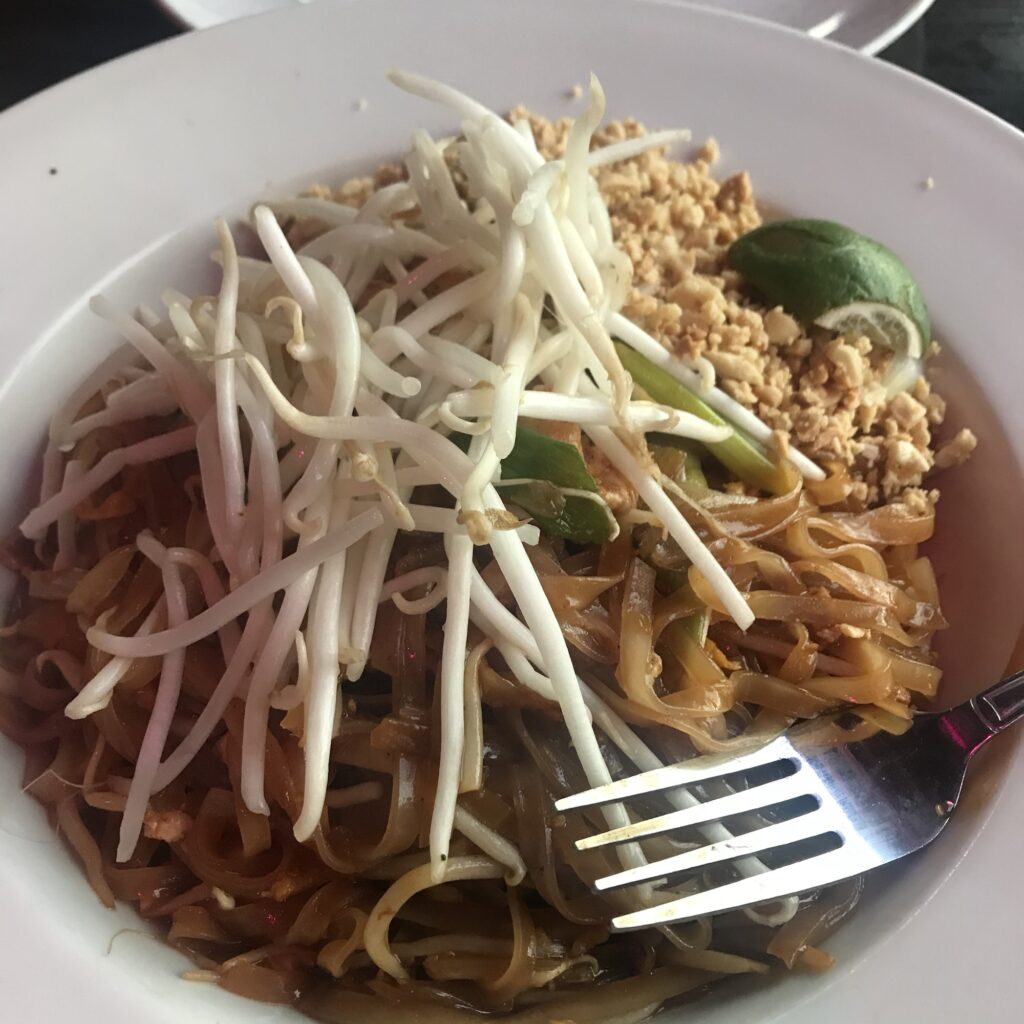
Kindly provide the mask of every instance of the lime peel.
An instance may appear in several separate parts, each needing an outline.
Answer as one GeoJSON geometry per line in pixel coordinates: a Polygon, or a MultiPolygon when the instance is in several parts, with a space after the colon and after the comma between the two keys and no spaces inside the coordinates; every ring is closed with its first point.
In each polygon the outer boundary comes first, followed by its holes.
{"type": "Polygon", "coordinates": [[[829,310],[814,320],[815,324],[846,336],[865,336],[874,344],[890,349],[899,356],[916,360],[922,357],[925,345],[920,330],[914,320],[901,310],[887,303],[864,301],[857,301],[829,310]]]}

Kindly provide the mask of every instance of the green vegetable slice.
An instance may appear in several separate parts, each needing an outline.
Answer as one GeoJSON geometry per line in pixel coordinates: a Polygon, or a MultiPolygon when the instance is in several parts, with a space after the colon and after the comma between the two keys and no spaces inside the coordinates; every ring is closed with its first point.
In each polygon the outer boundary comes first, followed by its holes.
{"type": "Polygon", "coordinates": [[[830,310],[860,302],[882,303],[897,308],[915,322],[926,345],[931,341],[931,323],[921,290],[905,264],[889,248],[843,225],[826,220],[792,219],[771,222],[738,238],[729,249],[729,262],[756,290],[803,321],[812,323],[830,310]]]}
{"type": "Polygon", "coordinates": [[[691,636],[702,648],[707,639],[710,617],[708,611],[705,609],[692,615],[680,620],[681,628],[691,636]]]}
{"type": "Polygon", "coordinates": [[[552,484],[547,485],[558,497],[553,503],[550,493],[544,494],[542,485],[547,481],[536,480],[528,483],[516,483],[500,488],[502,496],[528,513],[536,525],[547,535],[567,539],[579,543],[599,544],[612,539],[618,534],[618,525],[609,507],[599,494],[586,490],[564,489],[552,484]]]}
{"type": "Polygon", "coordinates": [[[690,650],[702,648],[706,641],[710,619],[707,609],[703,610],[675,621],[666,626],[661,637],[661,644],[674,655],[685,669],[690,650]]]}
{"type": "Polygon", "coordinates": [[[502,461],[502,478],[507,480],[518,479],[539,479],[548,481],[560,487],[595,492],[599,491],[597,485],[587,469],[582,453],[575,445],[558,440],[520,423],[517,428],[515,444],[511,453],[502,461]]]}
{"type": "Polygon", "coordinates": [[[709,487],[702,467],[698,442],[673,435],[655,433],[648,435],[648,442],[652,455],[660,470],[681,486],[686,487],[696,495],[704,494],[709,487]]]}
{"type": "MultiPolygon", "coordinates": [[[[618,525],[606,502],[601,498],[597,484],[587,469],[582,453],[575,445],[552,438],[541,432],[519,424],[513,449],[501,464],[502,481],[496,485],[505,499],[523,509],[545,534],[582,543],[602,543],[618,535],[618,525]]],[[[470,439],[465,435],[453,435],[451,439],[465,451],[470,439]]]]}
{"type": "Polygon", "coordinates": [[[712,424],[733,426],[733,435],[724,441],[709,443],[703,445],[719,462],[746,484],[771,493],[781,494],[791,489],[795,479],[795,471],[788,461],[772,461],[764,446],[737,427],[730,424],[695,394],[674,378],[628,346],[618,340],[615,345],[624,367],[631,375],[635,383],[655,401],[692,414],[712,424]]]}

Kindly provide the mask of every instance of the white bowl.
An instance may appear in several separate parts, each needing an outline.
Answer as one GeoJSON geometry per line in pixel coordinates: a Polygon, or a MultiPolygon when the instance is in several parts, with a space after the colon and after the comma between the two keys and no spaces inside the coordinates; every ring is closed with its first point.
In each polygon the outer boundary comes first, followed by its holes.
{"type": "MultiPolygon", "coordinates": [[[[945,357],[935,372],[950,400],[950,423],[970,422],[983,442],[973,461],[945,479],[936,550],[952,629],[945,647],[949,701],[998,678],[1020,631],[1024,570],[1019,542],[1024,456],[1024,350],[1016,323],[1022,276],[1019,241],[1024,235],[1024,137],[974,107],[884,64],[765,25],[679,6],[603,0],[532,0],[483,6],[476,0],[448,0],[443,8],[407,0],[322,3],[183,37],[100,68],[0,116],[0,239],[0,291],[4,331],[0,349],[0,435],[4,440],[2,524],[10,529],[28,503],[48,412],[108,347],[111,338],[82,309],[87,296],[100,289],[123,304],[154,303],[166,285],[189,290],[210,282],[211,218],[223,211],[241,212],[252,198],[350,174],[400,150],[413,127],[452,128],[451,118],[388,87],[382,72],[397,64],[449,79],[500,109],[520,100],[554,116],[576,110],[568,91],[593,68],[602,76],[614,117],[633,113],[654,126],[688,125],[697,140],[715,133],[725,152],[721,172],[747,166],[763,200],[793,211],[841,220],[891,244],[915,271],[930,302],[938,331],[966,368],[945,357]]],[[[763,986],[726,986],[706,1002],[661,1019],[706,1024],[743,1018],[796,1024],[941,1019],[1004,1020],[1017,982],[1018,915],[1004,884],[1015,870],[1024,788],[1003,786],[999,760],[1024,767],[1008,737],[975,773],[967,808],[935,847],[873,887],[873,896],[829,944],[841,962],[826,978],[785,977],[763,986]]],[[[209,986],[181,983],[182,958],[152,939],[129,932],[107,949],[114,932],[138,924],[129,911],[103,911],[34,803],[20,794],[20,756],[7,744],[0,752],[0,892],[0,962],[6,1020],[235,1024],[298,1019],[289,1011],[252,1005],[209,986]]]]}

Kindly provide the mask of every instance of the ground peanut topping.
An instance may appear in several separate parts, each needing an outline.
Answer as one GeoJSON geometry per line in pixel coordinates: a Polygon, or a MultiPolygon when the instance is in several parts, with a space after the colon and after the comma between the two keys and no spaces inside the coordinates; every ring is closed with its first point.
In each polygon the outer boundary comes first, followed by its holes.
{"type": "MultiPolygon", "coordinates": [[[[922,376],[910,390],[889,398],[880,382],[892,356],[863,337],[850,340],[813,327],[811,335],[782,308],[768,309],[743,289],[742,277],[725,265],[729,244],[762,222],[746,171],[718,181],[711,172],[720,152],[714,139],[705,142],[691,162],[680,162],[657,151],[597,169],[597,180],[609,206],[616,239],[633,262],[633,290],[622,312],[680,356],[704,357],[713,365],[719,385],[815,461],[843,463],[853,480],[850,498],[856,503],[871,504],[900,496],[918,505],[933,502],[937,495],[924,480],[930,471],[960,464],[978,443],[967,428],[941,444],[938,439],[947,407],[922,376]]],[[[529,121],[540,151],[548,158],[562,156],[570,123],[567,119],[552,122],[518,107],[510,117],[529,121]]],[[[629,119],[607,125],[594,139],[600,145],[645,134],[642,124],[629,119]]]]}

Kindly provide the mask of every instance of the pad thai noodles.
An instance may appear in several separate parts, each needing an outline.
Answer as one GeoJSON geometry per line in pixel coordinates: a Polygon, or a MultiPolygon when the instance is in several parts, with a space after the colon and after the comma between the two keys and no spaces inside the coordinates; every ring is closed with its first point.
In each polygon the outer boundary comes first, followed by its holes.
{"type": "MultiPolygon", "coordinates": [[[[927,474],[964,458],[975,442],[967,430],[938,445],[944,406],[922,374],[931,328],[895,257],[876,245],[867,293],[829,293],[832,254],[772,277],[805,235],[819,248],[847,230],[824,222],[787,222],[787,244],[773,250],[745,175],[715,181],[712,142],[689,164],[667,157],[688,133],[602,123],[605,98],[595,78],[578,119],[553,123],[518,110],[505,119],[445,85],[396,71],[395,85],[451,108],[460,130],[448,139],[416,131],[403,164],[341,186],[259,204],[238,232],[217,222],[217,294],[164,293],[161,311],[124,312],[99,296],[90,305],[121,340],[52,417],[38,501],[2,552],[20,582],[3,631],[0,728],[26,751],[25,790],[44,804],[102,902],[129,901],[195,963],[185,977],[334,1022],[450,1021],[474,1011],[520,1021],[637,1022],[729,975],[831,966],[819,943],[859,900],[860,881],[685,925],[617,933],[615,916],[696,890],[709,879],[694,873],[595,894],[595,878],[766,824],[754,816],[599,851],[577,851],[580,838],[708,795],[677,788],[639,805],[556,815],[555,799],[625,775],[707,753],[743,752],[803,722],[840,742],[908,727],[915,699],[934,696],[940,679],[930,640],[944,626],[934,572],[918,547],[932,536],[937,495],[927,474]]],[[[767,867],[751,857],[712,870],[748,874],[767,867]]]]}

